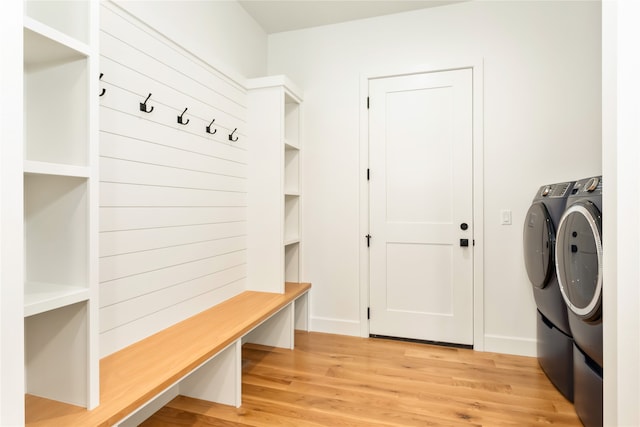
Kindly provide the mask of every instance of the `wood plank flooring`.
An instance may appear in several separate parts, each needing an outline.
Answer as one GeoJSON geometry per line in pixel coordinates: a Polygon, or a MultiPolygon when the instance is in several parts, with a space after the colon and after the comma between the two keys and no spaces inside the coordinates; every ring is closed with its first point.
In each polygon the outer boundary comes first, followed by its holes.
{"type": "Polygon", "coordinates": [[[582,426],[572,406],[552,385],[541,370],[535,358],[480,352],[470,350],[380,339],[370,339],[297,331],[294,351],[248,344],[243,347],[243,407],[236,408],[179,396],[170,402],[142,425],[146,427],[175,426],[298,426],[365,426],[369,427],[398,426],[582,426]]]}

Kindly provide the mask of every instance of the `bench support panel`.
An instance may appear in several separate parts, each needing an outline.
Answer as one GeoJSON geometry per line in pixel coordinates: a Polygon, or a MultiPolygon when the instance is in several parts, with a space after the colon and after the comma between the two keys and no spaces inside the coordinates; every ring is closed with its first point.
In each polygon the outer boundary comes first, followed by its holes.
{"type": "Polygon", "coordinates": [[[294,325],[295,330],[309,331],[309,294],[310,293],[306,292],[294,301],[294,314],[295,318],[294,325]]]}
{"type": "Polygon", "coordinates": [[[167,404],[178,395],[178,385],[173,386],[131,414],[126,418],[116,424],[116,427],[136,427],[167,404]]]}
{"type": "Polygon", "coordinates": [[[179,394],[190,397],[214,402],[237,407],[241,406],[241,344],[239,339],[232,344],[181,381],[179,385],[179,394]]]}
{"type": "Polygon", "coordinates": [[[283,348],[293,349],[294,345],[294,310],[293,301],[284,307],[245,336],[242,341],[244,343],[250,343],[283,348]]]}

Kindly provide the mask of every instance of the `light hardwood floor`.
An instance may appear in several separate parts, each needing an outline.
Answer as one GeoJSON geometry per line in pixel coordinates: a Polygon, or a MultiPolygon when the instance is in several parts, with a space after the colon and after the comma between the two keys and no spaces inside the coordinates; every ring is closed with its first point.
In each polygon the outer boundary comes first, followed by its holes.
{"type": "Polygon", "coordinates": [[[535,358],[480,352],[470,350],[380,339],[369,339],[317,333],[296,332],[296,347],[294,351],[245,344],[243,351],[243,404],[241,409],[178,396],[144,423],[145,427],[172,426],[372,426],[581,426],[571,404],[552,385],[541,370],[535,358]]]}

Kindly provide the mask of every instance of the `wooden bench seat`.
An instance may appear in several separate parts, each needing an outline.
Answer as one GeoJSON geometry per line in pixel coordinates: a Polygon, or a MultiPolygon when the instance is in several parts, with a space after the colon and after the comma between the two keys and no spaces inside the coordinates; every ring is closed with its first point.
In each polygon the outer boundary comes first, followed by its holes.
{"type": "MultiPolygon", "coordinates": [[[[116,424],[169,388],[232,345],[241,345],[243,337],[308,291],[311,285],[304,283],[286,283],[284,294],[246,291],[207,310],[174,325],[106,357],[100,361],[100,404],[93,411],[83,408],[29,395],[26,396],[26,424],[32,426],[108,426],[116,424]]],[[[293,336],[293,325],[291,325],[291,336],[293,336]]]]}

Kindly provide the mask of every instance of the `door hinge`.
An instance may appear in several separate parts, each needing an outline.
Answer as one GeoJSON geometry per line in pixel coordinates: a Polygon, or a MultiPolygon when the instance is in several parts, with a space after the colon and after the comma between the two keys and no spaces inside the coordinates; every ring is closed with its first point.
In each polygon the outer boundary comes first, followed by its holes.
{"type": "Polygon", "coordinates": [[[371,108],[370,107],[370,99],[371,98],[367,97],[367,109],[371,108]]]}
{"type": "Polygon", "coordinates": [[[365,236],[367,240],[367,247],[370,247],[370,242],[371,236],[372,235],[368,234],[365,236]]]}
{"type": "Polygon", "coordinates": [[[370,170],[371,169],[367,168],[367,181],[371,180],[370,179],[370,170]]]}
{"type": "Polygon", "coordinates": [[[370,307],[368,307],[367,310],[367,319],[370,320],[370,307]]]}

